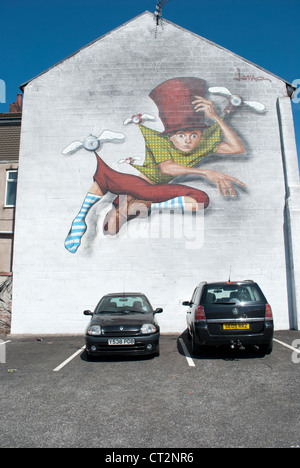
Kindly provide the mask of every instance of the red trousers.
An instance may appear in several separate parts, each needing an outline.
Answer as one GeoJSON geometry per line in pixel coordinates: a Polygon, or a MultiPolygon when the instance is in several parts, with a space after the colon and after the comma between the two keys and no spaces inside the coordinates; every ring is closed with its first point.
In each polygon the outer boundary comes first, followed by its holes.
{"type": "Polygon", "coordinates": [[[108,192],[118,195],[132,195],[135,199],[156,202],[162,202],[181,196],[187,196],[192,198],[199,203],[203,203],[205,209],[209,203],[209,197],[205,192],[188,186],[177,184],[152,184],[140,177],[128,174],[118,172],[110,168],[99,156],[95,151],[95,153],[97,160],[97,168],[94,177],[94,181],[96,181],[102,191],[103,195],[108,192]]]}

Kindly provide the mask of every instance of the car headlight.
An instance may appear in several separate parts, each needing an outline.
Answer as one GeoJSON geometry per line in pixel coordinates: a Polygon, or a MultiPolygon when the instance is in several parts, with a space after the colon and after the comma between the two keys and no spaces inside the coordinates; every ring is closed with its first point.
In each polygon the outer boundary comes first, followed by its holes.
{"type": "Polygon", "coordinates": [[[90,326],[87,330],[87,334],[89,335],[96,336],[102,335],[101,334],[102,331],[100,326],[98,325],[94,325],[90,326]]]}
{"type": "Polygon", "coordinates": [[[141,333],[144,334],[148,334],[155,333],[157,330],[156,326],[152,324],[144,324],[141,328],[141,333]]]}

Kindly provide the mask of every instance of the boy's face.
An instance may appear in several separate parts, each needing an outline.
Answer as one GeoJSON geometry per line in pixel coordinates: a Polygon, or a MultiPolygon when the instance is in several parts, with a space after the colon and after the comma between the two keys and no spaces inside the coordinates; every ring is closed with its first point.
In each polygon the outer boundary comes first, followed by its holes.
{"type": "Polygon", "coordinates": [[[174,146],[178,149],[184,152],[189,152],[193,150],[197,146],[200,141],[202,134],[203,133],[199,130],[195,130],[191,131],[179,131],[171,136],[170,135],[170,139],[174,146]]]}

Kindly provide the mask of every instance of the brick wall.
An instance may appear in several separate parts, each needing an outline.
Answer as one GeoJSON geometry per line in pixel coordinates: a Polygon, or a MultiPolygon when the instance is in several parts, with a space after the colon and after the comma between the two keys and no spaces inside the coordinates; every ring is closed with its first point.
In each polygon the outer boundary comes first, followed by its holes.
{"type": "Polygon", "coordinates": [[[0,276],[0,334],[9,334],[11,325],[11,311],[12,289],[12,273],[1,273],[0,276]]]}
{"type": "MultiPolygon", "coordinates": [[[[147,294],[154,307],[164,307],[164,313],[159,317],[163,332],[183,331],[185,327],[185,311],[180,302],[190,298],[196,285],[203,280],[227,280],[231,267],[231,280],[252,279],[259,282],[273,308],[276,329],[290,328],[287,293],[287,269],[285,255],[284,218],[285,194],[280,133],[277,110],[277,100],[286,96],[286,87],[283,81],[231,53],[189,32],[167,22],[155,38],[152,14],[146,13],[88,46],[32,81],[25,87],[15,238],[13,316],[12,333],[82,333],[88,320],[81,314],[84,309],[93,309],[103,294],[120,291],[141,291],[147,294]],[[196,216],[196,228],[187,214],[152,214],[150,218],[133,220],[116,236],[104,236],[103,219],[111,207],[112,196],[108,195],[93,207],[87,217],[88,229],[76,254],[72,254],[64,248],[64,240],[91,184],[96,167],[96,159],[93,153],[82,149],[70,156],[63,156],[62,151],[71,141],[84,139],[90,133],[98,136],[105,128],[126,135],[124,142],[102,144],[99,154],[107,164],[118,171],[138,175],[133,167],[117,162],[124,157],[145,156],[145,142],[136,124],[122,125],[125,119],[139,112],[155,115],[157,120],[144,124],[160,132],[164,129],[155,104],[148,95],[158,84],[175,77],[197,77],[206,81],[208,87],[224,86],[245,99],[258,101],[266,105],[267,113],[259,114],[243,106],[228,121],[228,125],[241,139],[245,148],[245,155],[210,155],[200,166],[233,176],[245,183],[247,188],[237,189],[235,198],[220,196],[216,186],[203,177],[192,175],[179,177],[178,182],[205,191],[210,199],[210,204],[204,215],[196,216]]],[[[227,103],[226,98],[207,93],[206,98],[213,100],[217,113],[221,114],[227,103]]]]}

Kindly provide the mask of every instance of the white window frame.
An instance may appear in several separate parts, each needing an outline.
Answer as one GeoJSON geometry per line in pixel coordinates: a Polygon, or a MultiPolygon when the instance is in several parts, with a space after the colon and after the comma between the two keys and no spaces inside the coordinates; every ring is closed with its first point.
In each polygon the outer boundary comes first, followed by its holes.
{"type": "Polygon", "coordinates": [[[17,205],[13,204],[14,205],[8,205],[7,202],[8,184],[13,182],[17,184],[17,179],[10,179],[9,177],[9,173],[14,172],[14,173],[18,173],[18,169],[7,169],[6,172],[6,181],[5,196],[5,200],[4,207],[7,208],[13,208],[17,205]]]}

